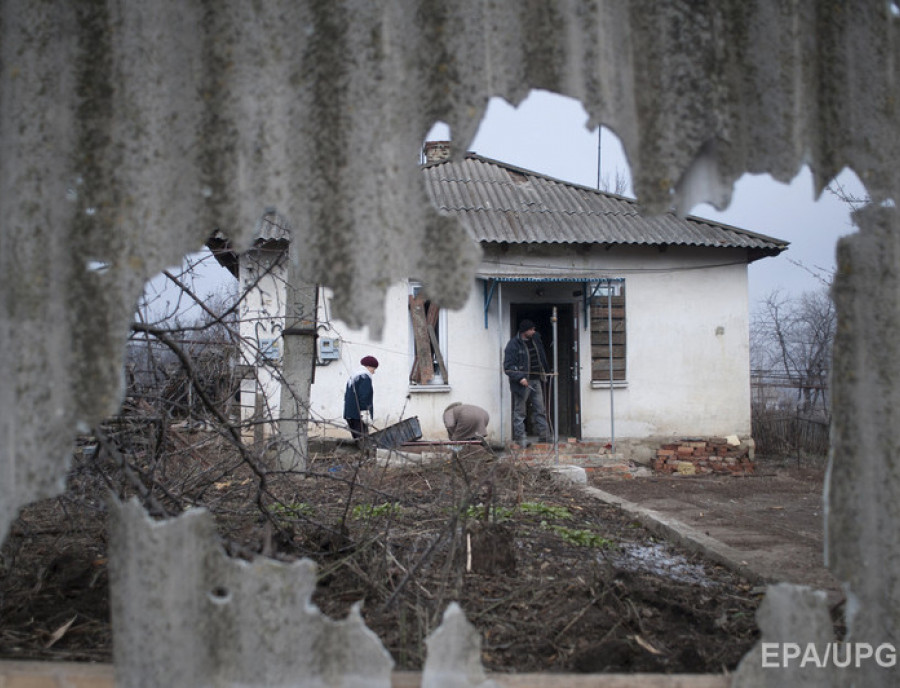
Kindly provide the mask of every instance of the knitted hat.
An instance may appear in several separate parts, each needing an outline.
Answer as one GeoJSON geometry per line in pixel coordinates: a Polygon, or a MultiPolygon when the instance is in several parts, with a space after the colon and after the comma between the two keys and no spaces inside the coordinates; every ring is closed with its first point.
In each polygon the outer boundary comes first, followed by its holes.
{"type": "Polygon", "coordinates": [[[525,332],[531,329],[536,328],[534,322],[528,319],[524,319],[519,323],[518,332],[521,333],[525,332]]]}
{"type": "Polygon", "coordinates": [[[379,364],[378,360],[372,356],[364,356],[360,362],[362,366],[367,367],[378,368],[379,364]]]}

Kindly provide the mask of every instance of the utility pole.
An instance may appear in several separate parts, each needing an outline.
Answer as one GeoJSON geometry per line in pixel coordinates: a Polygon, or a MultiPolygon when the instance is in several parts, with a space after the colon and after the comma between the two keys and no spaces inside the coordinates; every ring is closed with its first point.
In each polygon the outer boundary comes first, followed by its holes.
{"type": "Polygon", "coordinates": [[[297,263],[291,256],[292,250],[288,255],[286,291],[285,327],[283,334],[282,380],[278,429],[279,435],[277,463],[280,470],[305,470],[308,456],[308,424],[311,385],[314,377],[316,329],[317,285],[304,280],[297,263]]]}

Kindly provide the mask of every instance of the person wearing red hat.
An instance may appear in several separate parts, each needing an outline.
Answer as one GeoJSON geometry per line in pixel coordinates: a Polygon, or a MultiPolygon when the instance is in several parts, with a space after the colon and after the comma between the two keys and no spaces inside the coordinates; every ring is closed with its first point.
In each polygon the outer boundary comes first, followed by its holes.
{"type": "Polygon", "coordinates": [[[368,433],[368,427],[374,412],[373,408],[374,392],[372,381],[372,376],[379,365],[378,359],[370,355],[362,358],[360,362],[361,367],[349,378],[345,388],[343,416],[348,425],[352,436],[358,440],[364,438],[368,433]]]}

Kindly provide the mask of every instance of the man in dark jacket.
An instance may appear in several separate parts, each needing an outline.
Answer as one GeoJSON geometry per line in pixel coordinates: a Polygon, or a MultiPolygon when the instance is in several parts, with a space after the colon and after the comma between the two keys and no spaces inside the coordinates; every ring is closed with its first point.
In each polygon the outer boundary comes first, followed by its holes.
{"type": "Polygon", "coordinates": [[[552,441],[543,398],[542,381],[550,371],[542,342],[533,322],[526,319],[519,324],[518,334],[509,340],[504,353],[504,371],[509,378],[512,399],[513,415],[513,441],[521,447],[528,447],[525,428],[525,420],[530,408],[541,442],[552,441]]]}
{"type": "Polygon", "coordinates": [[[374,393],[372,381],[372,375],[380,364],[374,356],[364,356],[360,362],[361,368],[349,378],[345,390],[343,415],[354,438],[359,439],[366,436],[368,429],[368,425],[374,413],[373,408],[374,393]]]}

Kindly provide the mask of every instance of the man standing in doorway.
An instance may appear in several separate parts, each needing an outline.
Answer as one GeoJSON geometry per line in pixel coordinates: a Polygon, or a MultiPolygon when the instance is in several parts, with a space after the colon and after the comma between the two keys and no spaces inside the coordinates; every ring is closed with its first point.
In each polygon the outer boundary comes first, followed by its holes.
{"type": "Polygon", "coordinates": [[[529,446],[526,435],[525,422],[529,409],[532,411],[535,428],[542,442],[552,441],[543,398],[542,382],[550,371],[542,341],[532,321],[525,319],[520,322],[517,335],[510,339],[504,351],[504,370],[509,378],[512,398],[513,422],[513,441],[521,447],[529,446]]]}

